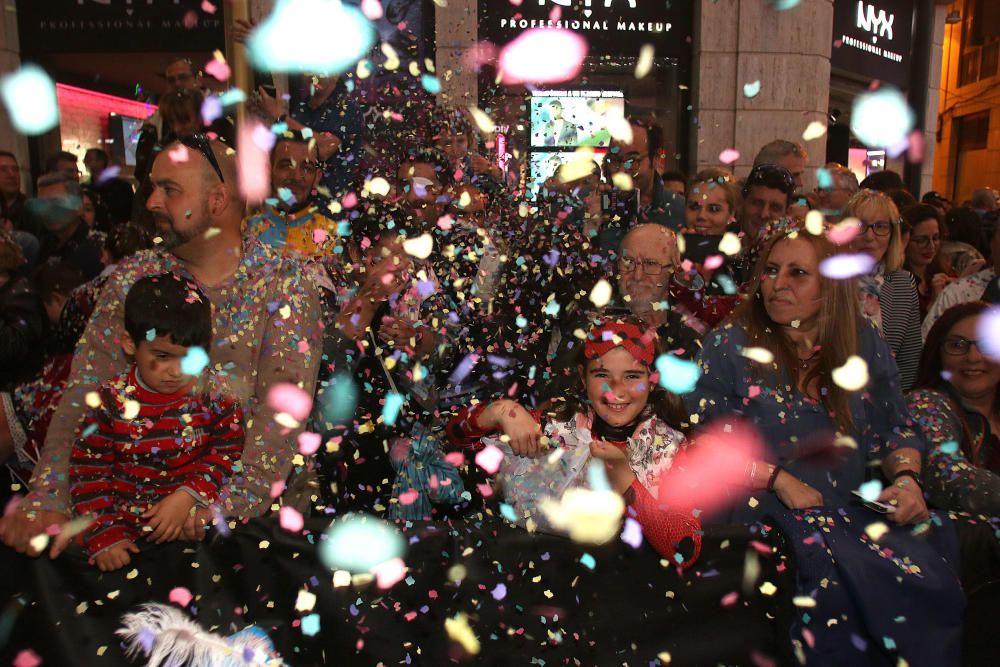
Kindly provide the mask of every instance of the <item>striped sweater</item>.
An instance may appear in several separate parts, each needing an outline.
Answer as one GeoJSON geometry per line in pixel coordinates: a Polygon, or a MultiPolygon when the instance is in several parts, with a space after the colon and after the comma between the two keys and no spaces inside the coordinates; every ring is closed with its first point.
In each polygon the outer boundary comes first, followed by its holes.
{"type": "Polygon", "coordinates": [[[75,515],[96,517],[85,539],[86,547],[92,555],[125,540],[137,541],[146,522],[142,517],[153,505],[180,489],[192,494],[200,504],[206,505],[216,499],[223,483],[232,472],[242,453],[244,436],[240,404],[213,384],[212,388],[192,392],[189,388],[173,394],[159,394],[139,384],[134,367],[104,383],[96,392],[101,404],[86,413],[71,456],[69,475],[70,489],[75,515]]]}

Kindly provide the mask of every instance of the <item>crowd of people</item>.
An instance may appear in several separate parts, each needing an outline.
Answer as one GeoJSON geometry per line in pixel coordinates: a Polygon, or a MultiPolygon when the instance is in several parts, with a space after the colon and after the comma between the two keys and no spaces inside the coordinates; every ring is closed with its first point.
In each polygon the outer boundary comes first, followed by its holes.
{"type": "Polygon", "coordinates": [[[72,152],[52,155],[29,198],[14,154],[0,151],[0,450],[9,476],[0,536],[12,553],[56,557],[106,573],[125,572],[152,544],[199,542],[281,514],[327,523],[359,511],[397,525],[472,525],[496,515],[525,535],[570,537],[549,546],[610,541],[637,528],[647,550],[684,584],[689,601],[715,593],[705,581],[719,576],[745,595],[747,614],[765,608],[755,590],[772,584],[741,554],[767,553],[774,577],[792,568],[778,598],[789,618],[764,655],[753,637],[728,651],[744,664],[957,664],[989,654],[996,640],[974,632],[966,600],[997,589],[1000,501],[1000,361],[994,304],[1000,303],[1000,203],[996,189],[984,188],[959,206],[930,191],[917,200],[893,172],[876,172],[860,183],[850,169],[834,163],[815,170],[818,188],[806,191],[808,154],[797,142],[777,140],[762,147],[745,179],[719,165],[687,177],[663,170],[656,119],[637,115],[588,174],[564,167],[533,201],[523,196],[517,165],[505,171],[478,151],[484,140],[467,114],[415,98],[392,127],[365,122],[339,77],[306,81],[288,103],[259,90],[257,118],[272,130],[268,199],[247,206],[227,118],[202,126],[204,95],[189,61],[169,62],[171,90],[141,144],[149,148],[134,189],[98,146],[87,151],[85,185],[72,152]],[[634,210],[609,209],[623,174],[642,196],[634,210]],[[718,447],[739,464],[737,472],[699,462],[718,447]],[[845,274],[832,267],[846,257],[859,267],[845,274]]]}

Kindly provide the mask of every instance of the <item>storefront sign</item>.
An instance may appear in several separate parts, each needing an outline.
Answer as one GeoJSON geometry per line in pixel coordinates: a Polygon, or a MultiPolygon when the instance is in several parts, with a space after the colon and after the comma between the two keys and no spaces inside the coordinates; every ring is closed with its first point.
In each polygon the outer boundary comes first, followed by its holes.
{"type": "Polygon", "coordinates": [[[913,17],[913,0],[835,0],[833,46],[831,57],[831,67],[868,78],[888,82],[902,88],[908,87],[913,17]]]}
{"type": "Polygon", "coordinates": [[[202,0],[33,0],[18,3],[18,20],[22,53],[27,57],[56,53],[108,53],[160,51],[165,52],[207,51],[224,48],[224,1],[214,0],[215,13],[204,12],[202,0]]]}
{"type": "Polygon", "coordinates": [[[687,61],[689,57],[692,22],[691,0],[524,0],[518,7],[504,0],[479,0],[478,8],[479,38],[501,45],[512,40],[525,30],[535,28],[562,28],[578,32],[588,40],[591,56],[637,56],[642,44],[653,44],[657,57],[672,57],[687,61]]]}

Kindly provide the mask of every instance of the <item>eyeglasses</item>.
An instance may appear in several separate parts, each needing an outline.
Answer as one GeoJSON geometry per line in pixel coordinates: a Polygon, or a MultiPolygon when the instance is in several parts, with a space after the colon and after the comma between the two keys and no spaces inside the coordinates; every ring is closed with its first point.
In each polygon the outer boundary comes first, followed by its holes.
{"type": "Polygon", "coordinates": [[[757,186],[763,186],[790,192],[794,192],[795,188],[795,183],[794,176],[786,169],[777,165],[767,164],[761,164],[756,166],[752,169],[745,182],[743,190],[744,196],[748,194],[751,188],[757,186]]]}
{"type": "Polygon", "coordinates": [[[618,153],[609,152],[605,155],[605,162],[610,165],[622,165],[624,164],[630,167],[633,163],[640,162],[649,155],[644,155],[637,152],[630,153],[624,156],[618,153]]]}
{"type": "Polygon", "coordinates": [[[627,256],[623,256],[619,260],[618,264],[621,271],[625,273],[630,273],[634,271],[636,267],[641,265],[643,272],[647,275],[659,275],[665,271],[669,274],[675,273],[676,267],[672,264],[663,264],[654,260],[642,260],[641,263],[632,258],[627,256]]]}
{"type": "Polygon", "coordinates": [[[897,221],[877,221],[873,223],[866,223],[862,221],[858,221],[859,232],[858,236],[864,236],[869,229],[877,236],[884,237],[890,235],[895,224],[897,224],[897,221]]]}
{"type": "Polygon", "coordinates": [[[204,134],[198,133],[178,136],[176,140],[183,145],[187,147],[198,151],[204,156],[220,179],[220,182],[225,182],[221,169],[209,140],[204,134]]]}
{"type": "Polygon", "coordinates": [[[940,244],[941,238],[939,234],[937,234],[930,236],[912,236],[910,240],[917,246],[922,248],[927,246],[931,243],[940,244]]]}
{"type": "Polygon", "coordinates": [[[954,356],[963,356],[969,353],[972,346],[976,346],[977,350],[981,350],[978,340],[970,340],[960,336],[953,336],[945,339],[943,346],[943,350],[948,354],[954,356]]]}

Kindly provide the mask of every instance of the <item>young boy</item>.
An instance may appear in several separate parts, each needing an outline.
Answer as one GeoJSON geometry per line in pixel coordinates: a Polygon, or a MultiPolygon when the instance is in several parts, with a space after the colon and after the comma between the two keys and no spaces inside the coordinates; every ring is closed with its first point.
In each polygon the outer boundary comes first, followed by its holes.
{"type": "Polygon", "coordinates": [[[125,332],[121,347],[135,361],[129,371],[109,380],[86,397],[90,409],[82,421],[68,471],[75,514],[95,518],[83,541],[100,570],[110,572],[128,564],[141,536],[154,543],[176,540],[195,505],[205,506],[214,501],[242,452],[244,435],[240,405],[211,378],[183,374],[182,361],[190,372],[212,341],[212,306],[198,288],[169,273],[139,279],[127,294],[125,305],[125,332]]]}

